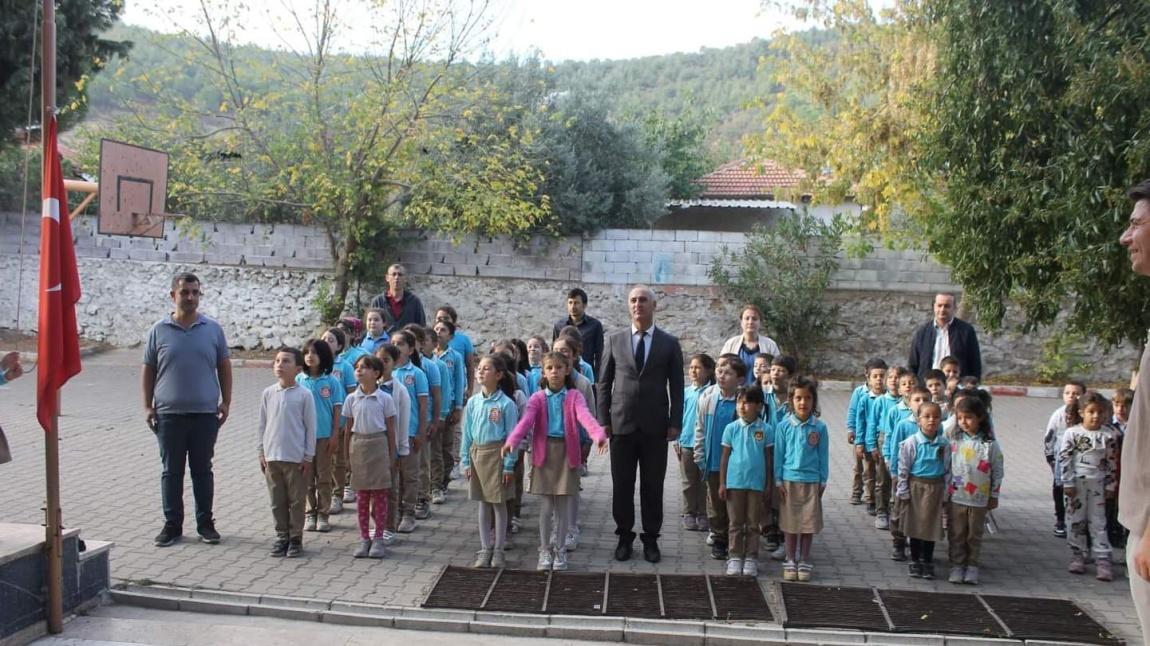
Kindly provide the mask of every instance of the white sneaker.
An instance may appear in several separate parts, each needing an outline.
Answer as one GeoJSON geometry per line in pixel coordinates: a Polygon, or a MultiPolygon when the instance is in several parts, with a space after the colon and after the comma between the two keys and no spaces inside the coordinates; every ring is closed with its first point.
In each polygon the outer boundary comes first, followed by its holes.
{"type": "Polygon", "coordinates": [[[552,569],[556,571],[565,571],[568,567],[567,557],[565,549],[559,548],[554,551],[552,563],[552,569]]]}
{"type": "Polygon", "coordinates": [[[383,539],[385,546],[392,546],[396,541],[397,537],[396,533],[386,529],[383,533],[383,539]]]}
{"type": "Polygon", "coordinates": [[[338,514],[343,510],[343,502],[341,498],[337,496],[333,495],[331,499],[329,514],[333,515],[338,514]]]}
{"type": "Polygon", "coordinates": [[[515,534],[519,533],[521,529],[521,521],[519,516],[513,516],[510,521],[510,533],[515,534]]]}
{"type": "Polygon", "coordinates": [[[304,531],[312,532],[317,531],[317,516],[309,514],[305,516],[305,523],[303,527],[304,531]]]}
{"type": "Polygon", "coordinates": [[[743,559],[732,558],[727,561],[725,573],[728,576],[736,576],[742,574],[743,566],[743,559]]]}
{"type": "Polygon", "coordinates": [[[343,503],[352,503],[356,502],[356,492],[349,487],[345,487],[343,495],[343,503]]]}
{"type": "Polygon", "coordinates": [[[331,529],[329,519],[324,517],[319,517],[316,524],[316,531],[323,533],[329,532],[331,529]]]}
{"type": "Polygon", "coordinates": [[[553,560],[551,549],[547,548],[539,550],[539,557],[537,565],[537,570],[542,571],[552,570],[553,560]]]}
{"type": "Polygon", "coordinates": [[[503,549],[493,549],[491,561],[491,567],[495,569],[501,569],[506,568],[506,555],[503,549]]]}
{"type": "Polygon", "coordinates": [[[476,559],[473,565],[474,568],[487,568],[491,567],[493,553],[493,549],[482,549],[476,552],[476,559]]]}
{"type": "Polygon", "coordinates": [[[578,548],[579,532],[577,529],[573,529],[568,532],[565,538],[563,549],[566,551],[574,551],[578,548]]]}
{"type": "Polygon", "coordinates": [[[456,462],[453,467],[450,473],[450,480],[459,480],[462,476],[461,468],[459,462],[456,462]]]}
{"type": "Polygon", "coordinates": [[[780,545],[780,547],[770,553],[770,558],[774,560],[781,561],[786,558],[786,554],[785,547],[780,545]]]}
{"type": "Polygon", "coordinates": [[[446,500],[445,491],[441,489],[437,489],[432,492],[431,499],[432,504],[443,504],[446,500]]]}
{"type": "Polygon", "coordinates": [[[875,528],[879,530],[889,530],[889,515],[885,514],[878,514],[875,521],[875,528]]]}
{"type": "Polygon", "coordinates": [[[742,569],[742,575],[745,576],[757,577],[758,571],[757,561],[754,559],[746,559],[743,564],[742,569]]]}
{"type": "Polygon", "coordinates": [[[410,533],[414,531],[416,527],[416,523],[413,517],[405,514],[401,519],[397,527],[398,533],[410,533]]]}
{"type": "Polygon", "coordinates": [[[708,534],[705,541],[706,545],[711,546],[714,544],[715,534],[713,533],[708,533],[708,534]]]}

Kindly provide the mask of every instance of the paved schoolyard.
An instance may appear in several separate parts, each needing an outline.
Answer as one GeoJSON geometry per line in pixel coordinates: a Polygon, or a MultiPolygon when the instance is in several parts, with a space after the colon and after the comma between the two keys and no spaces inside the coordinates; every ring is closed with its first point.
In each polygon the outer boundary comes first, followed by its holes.
{"type": "MultiPolygon", "coordinates": [[[[236,368],[232,413],[219,438],[215,463],[217,526],[225,540],[215,547],[188,540],[166,549],[152,547],[152,538],[161,527],[158,450],[142,419],[137,350],[125,350],[87,359],[84,372],[64,388],[61,427],[61,462],[64,524],[81,527],[86,538],[115,541],[111,575],[118,580],[148,581],[225,590],[404,605],[420,604],[443,564],[469,565],[478,546],[474,506],[455,482],[447,503],[434,507],[434,515],[396,545],[382,562],[351,558],[357,536],[353,513],[335,516],[333,533],[305,535],[305,557],[292,560],[266,558],[272,532],[266,492],[256,459],[254,428],[259,392],[274,380],[269,368],[236,368]]],[[[995,420],[1006,455],[1006,479],[1001,508],[996,513],[1001,531],[984,542],[982,589],[986,593],[1070,598],[1082,604],[1125,639],[1136,640],[1138,635],[1124,567],[1117,567],[1118,580],[1109,584],[1065,572],[1069,552],[1063,541],[1051,535],[1050,475],[1041,451],[1041,429],[1058,400],[1000,397],[995,404],[995,420]]],[[[943,580],[928,582],[906,578],[904,565],[889,561],[889,535],[873,529],[873,521],[862,508],[848,505],[851,460],[842,429],[847,392],[823,392],[820,402],[832,434],[832,476],[825,504],[826,530],[816,539],[813,555],[817,583],[943,591],[957,591],[943,580]]],[[[663,562],[654,566],[638,558],[622,565],[611,560],[615,539],[610,514],[610,480],[606,457],[592,456],[591,476],[584,480],[583,541],[570,559],[572,569],[678,573],[720,573],[721,563],[710,559],[702,534],[678,530],[677,470],[668,469],[663,562]]],[[[15,462],[0,467],[0,522],[42,523],[43,481],[42,434],[35,420],[34,374],[0,390],[0,418],[12,446],[15,462]]],[[[509,567],[532,568],[537,555],[536,504],[527,496],[523,532],[513,537],[509,567]]],[[[778,567],[765,564],[762,576],[779,579],[778,567]]],[[[940,570],[945,574],[945,544],[939,544],[940,570]]],[[[186,496],[189,519],[193,511],[189,479],[186,496]]]]}

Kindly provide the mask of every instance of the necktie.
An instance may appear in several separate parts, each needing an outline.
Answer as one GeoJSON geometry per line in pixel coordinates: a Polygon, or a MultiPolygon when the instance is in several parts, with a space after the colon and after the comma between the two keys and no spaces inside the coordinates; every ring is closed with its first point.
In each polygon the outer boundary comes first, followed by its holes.
{"type": "Polygon", "coordinates": [[[635,360],[637,371],[641,373],[644,367],[646,351],[645,341],[646,331],[640,331],[639,333],[640,337],[636,347],[635,356],[635,360]]]}

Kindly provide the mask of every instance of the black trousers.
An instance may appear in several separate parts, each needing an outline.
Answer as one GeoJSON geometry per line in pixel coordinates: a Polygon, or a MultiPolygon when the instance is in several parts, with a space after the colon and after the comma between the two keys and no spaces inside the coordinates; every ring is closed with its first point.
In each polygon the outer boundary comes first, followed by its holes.
{"type": "Polygon", "coordinates": [[[632,541],[635,536],[633,529],[635,521],[634,499],[635,481],[638,472],[642,530],[641,538],[644,542],[656,540],[659,536],[663,520],[663,487],[668,461],[668,444],[665,434],[644,434],[635,432],[630,434],[612,436],[610,444],[610,456],[613,492],[612,512],[617,528],[615,533],[623,540],[632,541]]]}
{"type": "Polygon", "coordinates": [[[162,503],[166,526],[182,530],[184,518],[184,504],[183,499],[185,464],[191,473],[197,529],[212,522],[212,512],[214,493],[214,478],[212,470],[212,460],[219,427],[216,415],[211,413],[201,414],[159,414],[156,432],[162,465],[161,485],[162,503]]]}

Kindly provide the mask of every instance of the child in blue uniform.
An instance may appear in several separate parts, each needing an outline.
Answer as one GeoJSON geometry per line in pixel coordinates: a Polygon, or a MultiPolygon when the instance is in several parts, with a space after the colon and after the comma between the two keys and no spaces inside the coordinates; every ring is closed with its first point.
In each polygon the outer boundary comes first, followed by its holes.
{"type": "Polygon", "coordinates": [[[763,406],[763,392],[756,386],[740,388],[737,397],[738,419],[725,427],[722,438],[722,455],[719,496],[726,502],[729,519],[730,550],[726,570],[727,575],[758,576],[757,562],[761,520],[759,516],[764,508],[764,497],[768,496],[772,487],[767,474],[774,470],[771,455],[774,443],[774,429],[760,419],[763,406]]]}
{"type": "Polygon", "coordinates": [[[736,397],[739,386],[743,383],[747,370],[745,364],[735,355],[721,357],[715,372],[716,384],[708,388],[700,395],[697,407],[693,456],[696,464],[706,478],[708,501],[708,516],[712,558],[725,561],[728,557],[728,528],[729,522],[725,502],[719,496],[721,461],[721,449],[722,431],[737,417],[736,397]]]}
{"type": "Polygon", "coordinates": [[[332,477],[333,449],[340,445],[341,410],[345,397],[344,385],[332,374],[334,358],[329,345],[322,340],[312,339],[303,345],[304,369],[295,379],[298,384],[313,394],[317,417],[315,458],[313,462],[314,468],[307,475],[307,509],[304,526],[305,531],[329,532],[330,528],[329,514],[332,495],[332,477]]]}
{"type": "MultiPolygon", "coordinates": [[[[888,436],[884,446],[886,464],[888,469],[892,473],[898,474],[898,452],[901,442],[918,432],[919,424],[916,417],[913,415],[898,422],[888,436]]],[[[902,505],[897,497],[891,501],[890,522],[889,527],[892,539],[892,548],[891,559],[895,561],[907,561],[906,551],[907,545],[906,537],[901,528],[902,505]]],[[[915,413],[924,402],[930,401],[930,392],[923,387],[917,386],[910,390],[910,410],[915,413]]]]}
{"type": "Polygon", "coordinates": [[[898,480],[897,491],[902,519],[902,530],[910,540],[911,562],[908,567],[908,576],[932,580],[935,575],[933,557],[935,542],[942,537],[942,514],[950,478],[950,461],[949,444],[941,432],[941,406],[928,400],[919,406],[917,414],[918,432],[900,444],[897,465],[898,480]]]}
{"type": "Polygon", "coordinates": [[[865,440],[865,450],[871,453],[875,462],[876,484],[876,529],[884,530],[889,528],[889,512],[893,479],[881,452],[883,428],[888,412],[901,401],[899,386],[901,378],[910,371],[903,367],[896,367],[888,370],[885,377],[887,392],[868,408],[867,434],[865,440]]]}
{"type": "Polygon", "coordinates": [[[684,390],[683,416],[680,436],[674,446],[679,463],[682,488],[682,503],[681,524],[684,529],[690,531],[707,531],[709,526],[706,514],[706,492],[704,476],[694,460],[694,443],[697,403],[702,392],[711,384],[715,367],[714,360],[707,354],[697,354],[691,357],[688,367],[688,384],[684,390]]]}
{"type": "MultiPolygon", "coordinates": [[[[883,378],[888,365],[881,358],[872,358],[865,363],[864,370],[865,383],[858,386],[852,393],[846,417],[847,442],[856,447],[861,439],[860,430],[865,430],[865,411],[868,400],[873,398],[876,392],[881,395],[883,378]]],[[[856,450],[854,462],[851,496],[849,501],[851,505],[874,505],[874,463],[868,454],[863,451],[856,450]]]]}
{"type": "Polygon", "coordinates": [[[410,401],[410,418],[408,432],[410,440],[410,455],[399,457],[399,485],[392,490],[393,513],[399,516],[397,527],[398,533],[410,533],[416,528],[415,509],[418,498],[420,463],[420,451],[426,442],[430,416],[429,387],[427,375],[421,367],[420,355],[416,339],[410,332],[400,330],[393,335],[392,342],[399,351],[400,356],[393,371],[394,377],[406,388],[410,401]]]}
{"type": "Polygon", "coordinates": [[[826,425],[814,414],[818,407],[817,384],[809,378],[801,377],[793,381],[790,390],[792,411],[776,428],[774,465],[774,478],[780,497],[780,527],[785,537],[785,559],[782,578],[786,581],[811,581],[813,568],[809,558],[814,534],[822,532],[823,523],[821,498],[825,491],[829,476],[829,435],[826,425]]]}

